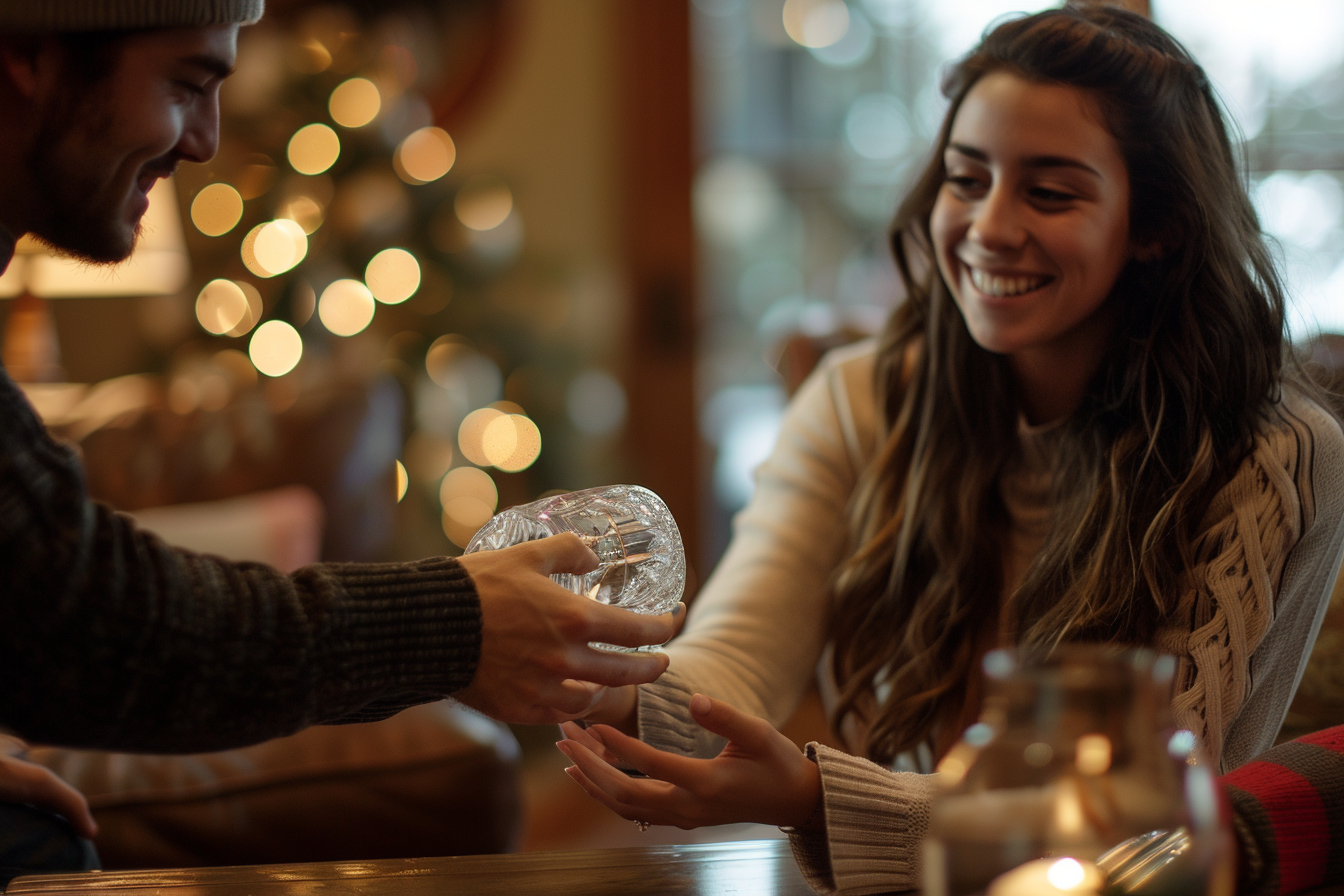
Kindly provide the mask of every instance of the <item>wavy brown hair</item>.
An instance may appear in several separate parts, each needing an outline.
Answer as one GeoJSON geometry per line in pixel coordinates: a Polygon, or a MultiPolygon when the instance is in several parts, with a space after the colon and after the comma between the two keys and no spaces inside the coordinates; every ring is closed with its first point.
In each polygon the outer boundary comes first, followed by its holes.
{"type": "Polygon", "coordinates": [[[854,553],[836,575],[833,669],[841,690],[835,722],[854,716],[867,732],[864,752],[885,763],[961,719],[980,656],[998,628],[1003,585],[999,562],[1008,518],[997,485],[1015,447],[1018,406],[1006,359],[975,344],[934,262],[929,219],[945,177],[943,155],[954,117],[967,93],[986,73],[1005,71],[1031,81],[1073,86],[1095,99],[1127,165],[1131,185],[1130,224],[1134,244],[1161,246],[1160,258],[1127,264],[1109,296],[1117,322],[1105,357],[1080,407],[1064,422],[1054,479],[1055,519],[1048,539],[1013,595],[1008,621],[1023,648],[1048,652],[1063,641],[1147,644],[1171,611],[1192,562],[1198,526],[1214,494],[1241,464],[1288,371],[1282,286],[1257,221],[1223,117],[1205,74],[1182,46],[1149,20],[1114,7],[1070,5],[995,26],[974,51],[949,70],[942,85],[950,104],[931,160],[896,213],[891,246],[909,298],[895,312],[882,336],[875,381],[886,439],[857,490],[850,519],[854,553]]]}

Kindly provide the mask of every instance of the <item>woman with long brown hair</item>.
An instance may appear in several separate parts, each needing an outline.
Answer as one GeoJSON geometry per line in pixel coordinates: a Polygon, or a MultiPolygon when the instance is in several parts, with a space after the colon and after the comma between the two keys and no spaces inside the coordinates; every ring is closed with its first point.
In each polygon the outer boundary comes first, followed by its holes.
{"type": "Polygon", "coordinates": [[[933,157],[896,214],[892,245],[907,295],[878,341],[834,354],[800,391],[724,560],[700,596],[659,683],[608,691],[587,717],[615,728],[566,726],[572,777],[626,818],[685,826],[750,820],[790,826],[804,867],[818,886],[862,893],[916,885],[913,852],[928,814],[931,766],[979,712],[980,658],[998,645],[1045,653],[1067,641],[1153,646],[1179,658],[1175,716],[1226,770],[1271,746],[1305,661],[1344,542],[1344,436],[1297,369],[1285,340],[1283,289],[1252,207],[1219,106],[1204,73],[1177,42],[1143,17],[1101,5],[1071,6],[1001,23],[946,76],[947,112],[933,157]],[[811,744],[804,756],[777,732],[815,672],[851,755],[811,744]],[[626,761],[652,778],[633,780],[611,769],[598,754],[626,761]]]}

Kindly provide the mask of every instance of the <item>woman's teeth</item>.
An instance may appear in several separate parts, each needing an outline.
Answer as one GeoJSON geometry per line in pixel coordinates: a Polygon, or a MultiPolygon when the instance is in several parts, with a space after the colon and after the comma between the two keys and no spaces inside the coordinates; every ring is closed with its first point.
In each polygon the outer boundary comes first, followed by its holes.
{"type": "Polygon", "coordinates": [[[987,295],[1003,297],[1016,295],[1034,290],[1045,284],[1051,278],[1038,276],[1009,276],[993,275],[974,268],[968,268],[971,281],[976,288],[987,295]]]}

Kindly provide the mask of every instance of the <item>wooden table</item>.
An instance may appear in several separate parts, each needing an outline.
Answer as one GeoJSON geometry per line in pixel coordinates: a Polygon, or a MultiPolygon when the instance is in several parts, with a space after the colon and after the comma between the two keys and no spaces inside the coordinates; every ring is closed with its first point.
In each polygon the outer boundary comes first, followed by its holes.
{"type": "MultiPolygon", "coordinates": [[[[798,871],[785,840],[762,840],[691,845],[415,859],[26,876],[12,881],[3,896],[309,896],[616,896],[811,896],[813,892],[798,871]]],[[[1303,896],[1344,896],[1344,886],[1314,890],[1303,896]]]]}
{"type": "Polygon", "coordinates": [[[813,892],[799,873],[785,840],[763,840],[707,844],[481,856],[56,875],[31,875],[13,880],[4,896],[88,896],[97,892],[111,896],[446,896],[466,893],[475,896],[730,896],[810,896],[813,892]]]}

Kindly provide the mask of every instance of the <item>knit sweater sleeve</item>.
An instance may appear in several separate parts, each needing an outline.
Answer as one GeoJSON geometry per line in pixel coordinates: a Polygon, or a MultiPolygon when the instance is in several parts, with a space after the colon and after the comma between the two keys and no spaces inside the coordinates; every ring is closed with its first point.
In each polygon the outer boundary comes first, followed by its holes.
{"type": "Polygon", "coordinates": [[[441,558],[406,564],[317,564],[287,575],[262,564],[231,562],[174,548],[86,496],[81,465],[71,450],[50,438],[13,383],[0,370],[0,682],[0,725],[34,742],[149,752],[193,752],[228,748],[286,734],[315,723],[364,721],[386,717],[405,707],[451,694],[470,683],[480,650],[480,608],[472,582],[457,561],[441,558]]]}
{"type": "Polygon", "coordinates": [[[928,828],[937,776],[903,772],[893,772],[867,760],[816,743],[808,745],[808,756],[818,763],[823,787],[824,831],[815,832],[789,831],[791,847],[804,877],[817,893],[852,896],[918,889],[921,884],[921,842],[928,828]]]}
{"type": "Polygon", "coordinates": [[[1233,823],[1239,843],[1238,892],[1247,896],[1285,896],[1307,890],[1344,883],[1344,725],[1309,735],[1274,748],[1222,778],[1233,809],[1233,823]]]}
{"type": "Polygon", "coordinates": [[[1283,403],[1232,481],[1214,498],[1197,545],[1197,563],[1192,588],[1177,608],[1176,623],[1159,632],[1158,645],[1181,660],[1173,709],[1179,723],[1199,734],[1209,755],[1218,758],[1223,771],[1234,768],[1271,746],[1299,681],[1326,606],[1344,542],[1344,440],[1335,421],[1317,405],[1300,399],[1283,403]]]}
{"type": "Polygon", "coordinates": [[[690,720],[688,700],[697,690],[778,725],[787,720],[813,677],[826,640],[829,578],[845,551],[846,507],[862,461],[856,454],[872,439],[872,345],[863,345],[829,357],[803,386],[789,407],[774,451],[760,467],[752,500],[736,519],[730,548],[695,600],[683,633],[669,645],[670,668],[657,682],[639,688],[640,738],[663,749],[701,757],[716,755],[723,743],[690,720]]]}

